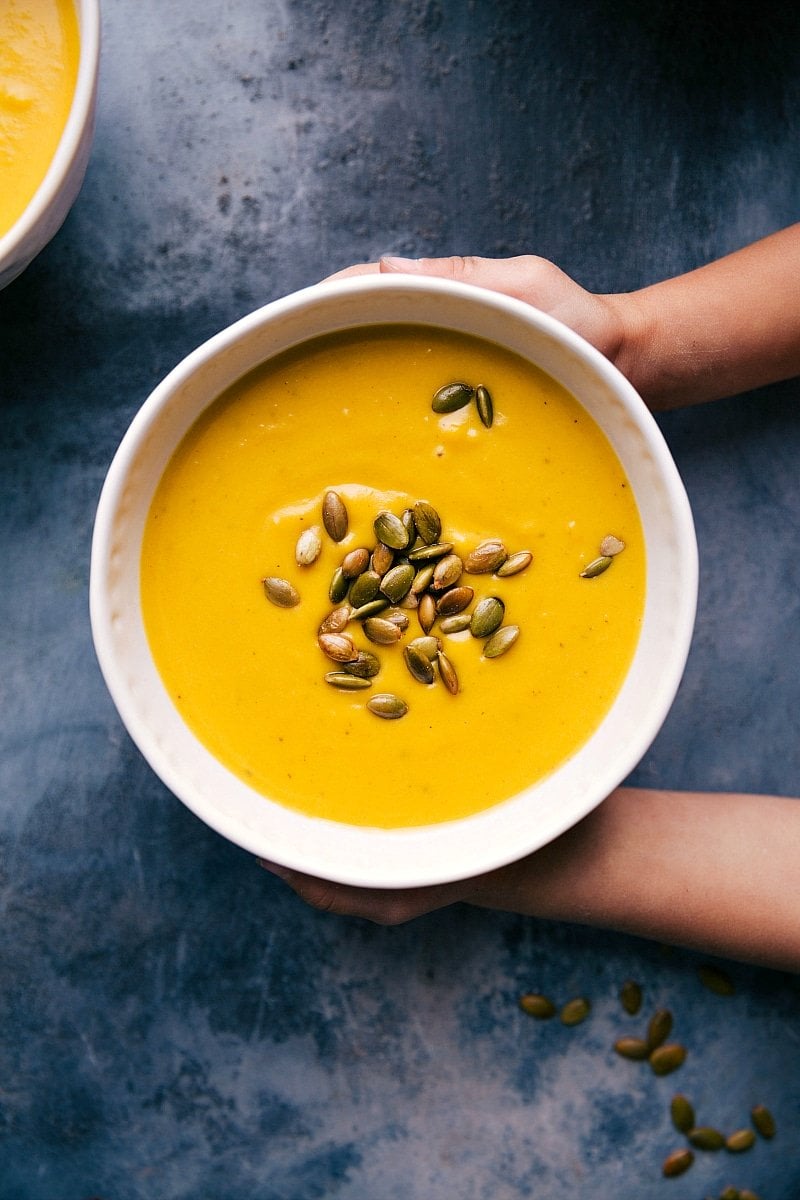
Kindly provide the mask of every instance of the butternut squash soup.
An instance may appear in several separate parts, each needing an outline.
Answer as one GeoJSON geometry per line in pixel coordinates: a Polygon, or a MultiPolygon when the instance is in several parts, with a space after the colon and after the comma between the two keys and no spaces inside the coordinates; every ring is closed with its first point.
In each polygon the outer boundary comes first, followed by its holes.
{"type": "Polygon", "coordinates": [[[8,232],[25,210],[42,182],[55,153],[70,111],[77,77],[79,57],[79,34],[76,10],[71,0],[0,0],[0,237],[8,232]]]}
{"type": "Polygon", "coordinates": [[[442,330],[401,325],[327,335],[282,354],[246,376],[217,399],[189,431],[168,464],[149,511],[141,555],[141,596],[147,636],[160,674],[173,702],[195,734],[228,769],[271,799],[303,812],[351,824],[384,827],[424,825],[466,816],[508,798],[552,771],[590,738],[614,700],[633,656],[643,617],[646,568],[641,525],[632,489],[608,440],[576,400],[549,376],[492,343],[442,330]]]}

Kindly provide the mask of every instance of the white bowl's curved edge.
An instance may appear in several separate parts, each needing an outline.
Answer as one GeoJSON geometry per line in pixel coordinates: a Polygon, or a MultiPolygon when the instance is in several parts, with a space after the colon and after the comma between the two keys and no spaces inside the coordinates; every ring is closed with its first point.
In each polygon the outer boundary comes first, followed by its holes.
{"type": "Polygon", "coordinates": [[[11,283],[30,263],[53,238],[63,223],[78,195],[86,172],[94,134],[100,55],[100,13],[99,0],[76,0],[80,32],[80,54],[75,90],[71,107],[60,141],[45,176],[30,203],[15,224],[0,239],[0,290],[11,283]]]}
{"type": "Polygon", "coordinates": [[[589,814],[631,773],[653,742],[670,710],[688,658],[696,613],[698,568],[697,545],[688,497],[657,423],[629,382],[594,348],[553,318],[524,303],[468,285],[414,277],[369,275],[318,284],[268,304],[244,317],[194,350],[159,384],[134,417],[110,467],[100,499],[93,539],[90,590],[90,615],[97,656],[105,681],[134,741],[164,783],[209,827],[258,857],[272,858],[289,868],[352,885],[391,888],[425,886],[469,877],[512,862],[548,843],[589,814]],[[676,638],[668,669],[654,684],[646,721],[636,720],[636,734],[628,741],[625,753],[610,759],[604,771],[576,772],[569,804],[561,813],[548,809],[546,821],[514,823],[516,797],[465,820],[412,829],[382,830],[352,828],[282,810],[281,822],[290,830],[282,845],[266,844],[262,835],[197,797],[154,745],[150,730],[129,705],[114,660],[104,585],[111,528],[124,486],[130,457],[166,399],[186,383],[200,367],[273,319],[293,314],[322,300],[336,301],[377,287],[397,292],[440,293],[490,305],[501,314],[521,318],[562,341],[618,394],[631,419],[645,434],[669,488],[683,571],[674,616],[676,638]],[[309,847],[309,830],[334,840],[344,854],[321,870],[317,852],[309,847]],[[453,862],[449,849],[467,828],[472,836],[473,852],[453,862]],[[492,828],[500,819],[506,830],[501,846],[491,853],[492,828]],[[508,840],[509,821],[518,837],[508,840]],[[390,845],[388,857],[377,850],[390,845]]]}

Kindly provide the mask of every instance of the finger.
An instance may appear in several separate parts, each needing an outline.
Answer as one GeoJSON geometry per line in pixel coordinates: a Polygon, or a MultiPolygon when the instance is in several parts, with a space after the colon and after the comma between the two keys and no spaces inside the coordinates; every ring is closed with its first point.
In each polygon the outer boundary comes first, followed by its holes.
{"type": "Polygon", "coordinates": [[[546,275],[552,266],[547,260],[531,255],[502,259],[493,259],[476,256],[453,256],[438,258],[407,259],[394,256],[383,256],[378,263],[381,273],[391,274],[404,273],[439,277],[472,284],[521,298],[527,299],[538,278],[546,275]]]}
{"type": "Polygon", "coordinates": [[[340,270],[326,277],[322,282],[327,282],[365,275],[378,273],[379,268],[378,263],[366,263],[362,264],[356,264],[340,270]]]}

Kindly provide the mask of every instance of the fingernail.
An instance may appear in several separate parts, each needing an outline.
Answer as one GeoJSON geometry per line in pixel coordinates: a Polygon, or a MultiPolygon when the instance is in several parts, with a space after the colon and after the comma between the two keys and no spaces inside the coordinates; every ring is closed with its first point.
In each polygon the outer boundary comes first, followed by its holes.
{"type": "Polygon", "coordinates": [[[421,269],[421,264],[419,259],[406,258],[395,256],[382,256],[380,259],[380,271],[404,273],[419,273],[421,269]]]}
{"type": "Polygon", "coordinates": [[[258,859],[259,866],[283,880],[287,880],[292,876],[293,872],[289,869],[263,858],[258,859]]]}

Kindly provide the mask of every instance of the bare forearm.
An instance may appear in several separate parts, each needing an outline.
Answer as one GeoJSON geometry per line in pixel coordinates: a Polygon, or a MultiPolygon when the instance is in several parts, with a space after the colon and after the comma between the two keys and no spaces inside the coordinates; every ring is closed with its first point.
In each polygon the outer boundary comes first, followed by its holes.
{"type": "Polygon", "coordinates": [[[620,788],[580,825],[526,860],[487,877],[472,902],[543,917],[602,927],[793,971],[800,970],[800,801],[767,796],[665,792],[620,788]]]}

